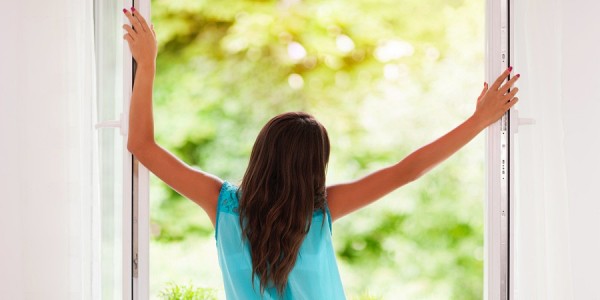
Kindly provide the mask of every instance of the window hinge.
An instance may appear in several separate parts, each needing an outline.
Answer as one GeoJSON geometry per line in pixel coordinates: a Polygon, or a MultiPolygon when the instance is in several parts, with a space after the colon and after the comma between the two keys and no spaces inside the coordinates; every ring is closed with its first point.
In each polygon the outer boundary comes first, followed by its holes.
{"type": "Polygon", "coordinates": [[[136,251],[133,256],[133,277],[136,278],[138,277],[138,254],[136,251]]]}

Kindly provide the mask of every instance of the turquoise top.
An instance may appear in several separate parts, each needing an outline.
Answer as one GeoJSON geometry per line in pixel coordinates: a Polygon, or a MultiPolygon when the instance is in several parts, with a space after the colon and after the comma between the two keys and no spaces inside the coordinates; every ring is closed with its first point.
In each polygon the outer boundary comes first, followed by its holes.
{"type": "Polygon", "coordinates": [[[297,260],[289,276],[282,298],[279,298],[275,286],[265,287],[263,298],[260,294],[260,278],[254,274],[254,290],[250,280],[252,273],[252,264],[248,242],[242,239],[239,221],[237,187],[226,181],[222,185],[218,199],[216,219],[215,237],[219,262],[222,273],[226,296],[228,300],[279,299],[335,300],[346,299],[341,281],[331,240],[331,216],[328,208],[326,207],[327,222],[329,226],[323,226],[323,212],[319,210],[313,214],[313,220],[309,231],[300,248],[297,260]]]}

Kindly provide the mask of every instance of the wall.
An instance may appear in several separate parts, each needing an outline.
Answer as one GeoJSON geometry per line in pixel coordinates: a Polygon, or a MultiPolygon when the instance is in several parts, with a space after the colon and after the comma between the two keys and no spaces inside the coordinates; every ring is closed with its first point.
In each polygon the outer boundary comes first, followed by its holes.
{"type": "Polygon", "coordinates": [[[22,208],[23,204],[20,196],[18,159],[20,146],[14,144],[18,139],[17,125],[19,120],[17,116],[18,83],[19,75],[11,72],[18,69],[18,59],[12,59],[18,57],[18,47],[5,47],[8,41],[18,41],[18,31],[12,30],[19,22],[17,14],[6,12],[14,11],[17,5],[12,3],[2,10],[0,21],[0,35],[3,41],[0,50],[0,101],[0,134],[1,138],[0,149],[0,198],[0,270],[0,293],[10,299],[21,299],[24,273],[22,267],[24,259],[23,251],[24,243],[21,232],[22,208]]]}
{"type": "Polygon", "coordinates": [[[600,196],[598,192],[600,185],[600,61],[600,20],[598,16],[600,9],[600,3],[594,1],[570,0],[567,5],[563,4],[563,69],[562,73],[564,108],[565,142],[567,174],[567,183],[569,188],[570,234],[570,242],[571,249],[574,299],[600,299],[600,290],[598,286],[600,263],[600,196]]]}

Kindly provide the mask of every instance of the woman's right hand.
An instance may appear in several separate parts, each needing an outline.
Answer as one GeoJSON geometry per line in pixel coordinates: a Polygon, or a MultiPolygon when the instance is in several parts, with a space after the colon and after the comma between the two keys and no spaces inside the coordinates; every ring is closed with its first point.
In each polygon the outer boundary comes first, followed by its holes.
{"type": "Polygon", "coordinates": [[[515,97],[519,89],[515,87],[509,93],[508,91],[520,77],[520,73],[513,77],[503,85],[501,85],[508,76],[512,70],[512,66],[507,69],[499,76],[488,90],[488,83],[484,83],[484,87],[477,101],[476,110],[473,115],[477,119],[481,121],[486,127],[495,122],[503,116],[505,112],[518,102],[519,98],[515,97]]]}

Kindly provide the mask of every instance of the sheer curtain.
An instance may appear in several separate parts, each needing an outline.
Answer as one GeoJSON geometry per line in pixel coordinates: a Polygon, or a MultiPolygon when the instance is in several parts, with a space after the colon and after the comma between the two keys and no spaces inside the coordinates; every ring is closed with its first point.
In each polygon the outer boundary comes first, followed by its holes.
{"type": "Polygon", "coordinates": [[[92,207],[98,204],[97,164],[95,160],[96,134],[93,125],[95,121],[95,101],[93,9],[93,1],[68,0],[44,1],[25,0],[4,2],[0,11],[0,35],[2,42],[0,57],[0,133],[2,139],[0,152],[0,299],[91,299],[92,275],[92,207]]]}
{"type": "Polygon", "coordinates": [[[597,116],[600,109],[599,77],[597,71],[600,67],[596,57],[600,50],[600,22],[597,16],[600,4],[589,1],[541,0],[512,1],[512,60],[517,72],[523,74],[518,84],[520,102],[516,106],[521,118],[535,118],[535,125],[520,126],[515,145],[516,173],[516,201],[514,277],[515,299],[600,299],[600,293],[596,287],[600,265],[600,204],[595,188],[600,184],[598,173],[600,148],[597,131],[600,126],[597,116]]]}

